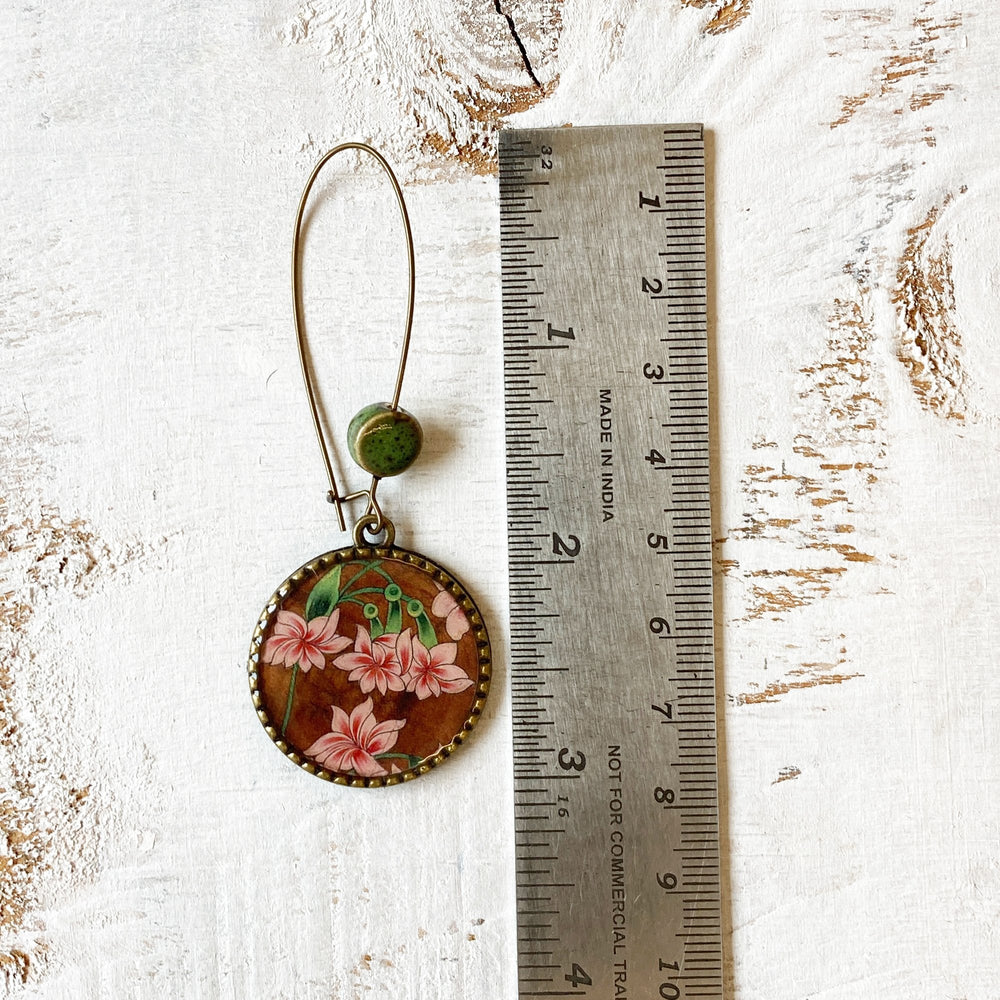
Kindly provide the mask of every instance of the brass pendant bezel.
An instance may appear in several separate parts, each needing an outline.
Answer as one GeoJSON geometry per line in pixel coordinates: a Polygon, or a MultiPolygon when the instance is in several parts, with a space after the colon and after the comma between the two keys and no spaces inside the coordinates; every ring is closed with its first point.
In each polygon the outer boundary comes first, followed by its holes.
{"type": "Polygon", "coordinates": [[[289,760],[305,772],[337,785],[370,788],[401,784],[427,773],[450,757],[467,739],[481,717],[492,679],[492,660],[491,645],[482,615],[463,584],[447,570],[421,554],[400,547],[355,546],[328,551],[302,565],[277,588],[265,605],[252,635],[247,668],[252,700],[258,717],[270,739],[289,760]],[[341,564],[374,558],[391,559],[407,563],[428,574],[430,578],[452,594],[468,618],[478,655],[478,674],[473,705],[460,731],[456,733],[448,744],[404,770],[377,777],[355,777],[332,773],[305,757],[303,753],[283,738],[277,726],[264,707],[258,683],[258,667],[264,637],[275,618],[283,600],[307,575],[320,575],[341,564]]]}

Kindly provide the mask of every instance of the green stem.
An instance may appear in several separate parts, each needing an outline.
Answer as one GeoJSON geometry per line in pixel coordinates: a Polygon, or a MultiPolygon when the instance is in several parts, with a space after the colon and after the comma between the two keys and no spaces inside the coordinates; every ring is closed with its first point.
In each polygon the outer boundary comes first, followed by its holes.
{"type": "Polygon", "coordinates": [[[296,681],[299,670],[299,663],[297,662],[292,668],[292,672],[287,700],[285,713],[281,728],[281,735],[284,736],[291,715],[296,681]]]}
{"type": "Polygon", "coordinates": [[[380,575],[390,583],[394,583],[395,582],[388,572],[382,569],[378,563],[372,563],[370,568],[380,575]]]}
{"type": "Polygon", "coordinates": [[[391,759],[405,759],[411,767],[419,763],[422,758],[418,756],[411,755],[404,753],[387,752],[374,755],[376,760],[391,759]]]}
{"type": "Polygon", "coordinates": [[[363,587],[350,592],[342,592],[340,596],[340,600],[343,600],[350,596],[354,596],[358,594],[371,593],[376,593],[380,594],[384,593],[384,588],[376,587],[363,587]]]}
{"type": "Polygon", "coordinates": [[[363,564],[362,569],[357,572],[341,589],[341,594],[345,593],[353,583],[370,570],[375,570],[381,572],[383,572],[378,570],[378,561],[375,561],[363,564]]]}

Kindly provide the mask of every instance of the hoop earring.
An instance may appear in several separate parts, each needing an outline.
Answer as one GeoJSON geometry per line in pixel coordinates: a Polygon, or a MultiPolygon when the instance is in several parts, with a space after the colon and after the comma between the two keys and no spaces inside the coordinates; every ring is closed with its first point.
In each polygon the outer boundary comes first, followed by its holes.
{"type": "Polygon", "coordinates": [[[306,395],[329,484],[327,499],[334,505],[341,530],[346,530],[344,506],[362,500],[365,505],[353,528],[353,545],[321,554],[298,569],[280,585],[265,606],[252,636],[248,666],[251,693],[258,717],[277,748],[305,771],[338,784],[363,787],[398,784],[428,772],[461,746],[481,715],[491,678],[491,649],[481,614],[463,585],[443,567],[418,553],[395,546],[395,528],[377,500],[380,479],[402,473],[417,459],[423,439],[418,420],[399,406],[413,320],[415,279],[412,233],[401,187],[383,155],[365,143],[340,144],[319,158],[307,181],[296,212],[292,248],[293,316],[306,395]],[[314,385],[306,359],[301,289],[301,231],[307,199],[320,170],[336,155],[351,148],[369,154],[378,162],[392,185],[402,216],[409,270],[407,315],[392,401],[368,404],[348,422],[347,445],[352,459],[372,477],[367,489],[340,494],[322,427],[314,385]]]}

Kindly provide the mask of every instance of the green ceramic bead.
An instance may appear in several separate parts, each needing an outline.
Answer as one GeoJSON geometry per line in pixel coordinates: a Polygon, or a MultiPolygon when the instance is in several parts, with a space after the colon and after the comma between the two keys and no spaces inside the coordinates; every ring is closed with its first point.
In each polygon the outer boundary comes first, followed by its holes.
{"type": "Polygon", "coordinates": [[[413,415],[402,409],[392,410],[388,403],[372,403],[360,410],[350,422],[347,435],[349,452],[356,463],[371,474],[381,477],[394,476],[406,470],[418,457],[422,443],[422,431],[419,423],[413,415]]]}

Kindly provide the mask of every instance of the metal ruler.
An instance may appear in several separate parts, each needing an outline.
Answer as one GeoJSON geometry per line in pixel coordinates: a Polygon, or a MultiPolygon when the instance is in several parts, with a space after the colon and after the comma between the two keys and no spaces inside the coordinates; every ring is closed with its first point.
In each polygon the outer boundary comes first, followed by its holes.
{"type": "Polygon", "coordinates": [[[704,143],[699,124],[503,131],[499,137],[517,877],[519,995],[635,1000],[723,997],[709,461],[704,143]]]}

